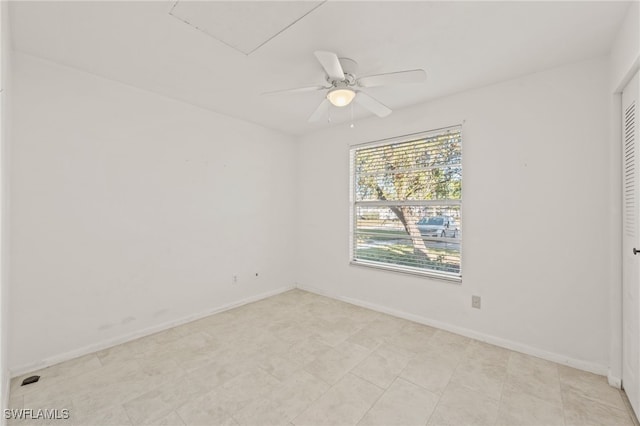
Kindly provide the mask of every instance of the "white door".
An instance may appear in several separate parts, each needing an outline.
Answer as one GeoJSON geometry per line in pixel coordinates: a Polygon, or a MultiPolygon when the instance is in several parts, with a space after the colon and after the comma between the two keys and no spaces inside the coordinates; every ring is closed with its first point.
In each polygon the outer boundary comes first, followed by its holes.
{"type": "Polygon", "coordinates": [[[639,114],[638,101],[640,92],[639,79],[639,74],[638,72],[623,91],[622,100],[622,110],[623,200],[623,311],[623,356],[622,383],[636,415],[640,416],[640,279],[640,234],[639,230],[640,214],[639,192],[640,184],[640,165],[639,114]]]}

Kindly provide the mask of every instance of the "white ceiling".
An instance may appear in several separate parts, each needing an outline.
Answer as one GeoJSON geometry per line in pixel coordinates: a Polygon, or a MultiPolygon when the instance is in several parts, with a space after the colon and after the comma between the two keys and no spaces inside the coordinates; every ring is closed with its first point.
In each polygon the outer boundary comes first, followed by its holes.
{"type": "MultiPolygon", "coordinates": [[[[393,109],[399,109],[435,98],[565,64],[607,54],[630,2],[407,2],[329,1],[321,5],[248,55],[241,52],[169,14],[176,1],[134,2],[12,2],[10,11],[14,48],[18,50],[291,134],[305,134],[327,126],[326,122],[310,124],[306,120],[323,98],[322,92],[261,96],[261,92],[324,83],[323,71],[313,55],[313,50],[328,50],[357,61],[360,68],[359,75],[423,68],[428,72],[426,84],[367,89],[368,93],[393,109]]],[[[332,109],[332,122],[349,120],[351,112],[348,108],[332,109]]],[[[356,119],[369,114],[356,105],[353,111],[356,119]]],[[[228,10],[235,4],[247,8],[247,3],[227,2],[228,10]]],[[[258,26],[264,13],[252,18],[258,26]]]]}
{"type": "Polygon", "coordinates": [[[221,1],[176,1],[170,11],[171,15],[245,54],[250,54],[312,11],[324,2],[322,1],[243,1],[239,2],[221,1]]]}

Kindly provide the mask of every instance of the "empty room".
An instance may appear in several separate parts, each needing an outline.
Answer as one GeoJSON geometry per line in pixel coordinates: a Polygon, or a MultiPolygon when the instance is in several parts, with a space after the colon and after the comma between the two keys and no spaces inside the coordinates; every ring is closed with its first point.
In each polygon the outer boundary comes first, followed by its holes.
{"type": "Polygon", "coordinates": [[[206,1],[184,0],[116,1],[0,1],[0,179],[0,389],[1,425],[366,425],[639,426],[640,397],[640,1],[206,1]]]}

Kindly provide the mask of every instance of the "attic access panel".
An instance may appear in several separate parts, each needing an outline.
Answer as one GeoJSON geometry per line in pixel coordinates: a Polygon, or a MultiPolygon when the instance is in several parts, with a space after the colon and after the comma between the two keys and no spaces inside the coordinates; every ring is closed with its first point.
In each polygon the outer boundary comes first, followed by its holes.
{"type": "Polygon", "coordinates": [[[327,0],[319,1],[198,1],[178,0],[169,13],[176,18],[188,24],[227,45],[247,55],[253,52],[321,5],[327,0]]]}

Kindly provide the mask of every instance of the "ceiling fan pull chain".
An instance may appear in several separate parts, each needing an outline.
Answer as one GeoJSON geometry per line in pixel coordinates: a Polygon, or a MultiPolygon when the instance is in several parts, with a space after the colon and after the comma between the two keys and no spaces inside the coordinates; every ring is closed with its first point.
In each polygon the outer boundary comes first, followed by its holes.
{"type": "Polygon", "coordinates": [[[354,115],[353,108],[353,103],[351,103],[350,107],[351,121],[350,128],[354,128],[354,121],[353,123],[354,115]]]}

